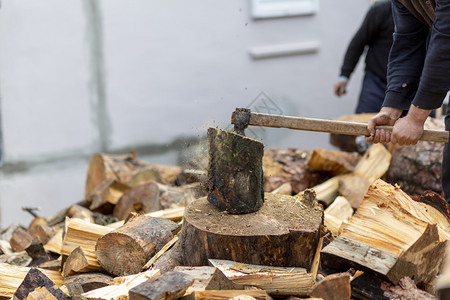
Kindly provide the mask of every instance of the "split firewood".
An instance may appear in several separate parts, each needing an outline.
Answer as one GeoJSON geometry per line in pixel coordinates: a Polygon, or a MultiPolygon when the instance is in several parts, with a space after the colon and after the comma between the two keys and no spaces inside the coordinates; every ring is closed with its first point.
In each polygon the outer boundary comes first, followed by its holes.
{"type": "Polygon", "coordinates": [[[45,244],[56,234],[56,230],[48,225],[38,224],[28,229],[28,233],[30,234],[32,238],[36,237],[44,244],[45,244]]]}
{"type": "Polygon", "coordinates": [[[338,191],[339,194],[347,199],[351,205],[352,209],[357,209],[362,201],[370,185],[370,183],[365,179],[357,175],[351,174],[346,174],[339,178],[339,182],[338,191]]]}
{"type": "Polygon", "coordinates": [[[140,214],[161,210],[161,205],[159,201],[159,195],[160,193],[158,185],[154,182],[150,182],[145,184],[134,187],[130,189],[126,190],[115,206],[113,211],[113,215],[120,220],[124,220],[131,212],[136,212],[140,214]]]}
{"type": "Polygon", "coordinates": [[[33,291],[29,293],[25,299],[28,300],[59,300],[44,286],[42,287],[38,287],[33,291]]]}
{"type": "Polygon", "coordinates": [[[339,195],[330,205],[324,212],[324,224],[332,233],[335,236],[339,235],[340,229],[343,223],[347,222],[351,218],[353,214],[353,210],[350,204],[347,199],[339,195]]]}
{"type": "Polygon", "coordinates": [[[271,193],[276,194],[287,195],[291,196],[292,194],[292,184],[291,186],[290,182],[285,182],[277,188],[275,190],[271,191],[271,193]]]}
{"type": "Polygon", "coordinates": [[[175,267],[180,266],[181,266],[181,256],[178,243],[176,243],[172,248],[167,251],[158,258],[156,260],[153,264],[153,268],[155,269],[159,269],[161,274],[163,274],[174,270],[175,267]]]}
{"type": "Polygon", "coordinates": [[[74,274],[87,272],[92,270],[93,268],[90,267],[88,262],[81,247],[76,247],[70,254],[65,261],[63,267],[63,277],[65,278],[69,276],[74,274]]]}
{"type": "Polygon", "coordinates": [[[351,294],[350,275],[347,273],[342,273],[340,274],[333,274],[326,277],[315,285],[312,289],[311,295],[312,297],[321,298],[329,300],[351,300],[351,294]]]}
{"type": "Polygon", "coordinates": [[[48,221],[43,217],[38,216],[33,219],[28,227],[28,231],[32,231],[35,226],[41,225],[48,226],[48,221]]]}
{"type": "Polygon", "coordinates": [[[312,274],[305,271],[307,270],[303,268],[287,267],[273,267],[261,265],[257,265],[245,264],[232,261],[209,259],[210,263],[217,268],[229,279],[235,284],[242,287],[249,286],[253,286],[265,290],[269,295],[284,296],[292,295],[299,296],[306,296],[310,294],[314,284],[314,280],[312,274]]]}
{"type": "Polygon", "coordinates": [[[215,267],[204,266],[198,267],[194,267],[178,266],[174,268],[174,271],[184,273],[194,278],[193,285],[189,286],[184,295],[184,299],[190,299],[194,297],[191,294],[197,291],[214,290],[227,290],[238,289],[238,287],[223,274],[220,270],[215,267]]]}
{"type": "Polygon", "coordinates": [[[185,207],[188,203],[192,202],[195,198],[190,186],[175,187],[158,183],[159,191],[160,191],[159,200],[161,209],[165,209],[172,208],[178,206],[185,207]]]}
{"type": "Polygon", "coordinates": [[[184,295],[189,286],[190,286],[194,283],[194,279],[189,275],[185,273],[177,272],[173,271],[148,280],[130,289],[129,294],[129,300],[136,300],[171,299],[175,299],[179,298],[184,295]]]}
{"type": "Polygon", "coordinates": [[[17,289],[14,294],[14,299],[27,299],[27,296],[35,290],[35,289],[45,287],[56,299],[67,300],[72,299],[57,287],[62,285],[61,281],[59,285],[54,282],[43,272],[36,268],[31,268],[26,275],[23,280],[23,281],[17,289]]]}
{"type": "Polygon", "coordinates": [[[11,246],[10,243],[4,240],[0,240],[0,248],[1,254],[10,254],[14,251],[13,250],[11,246]]]}
{"type": "Polygon", "coordinates": [[[352,172],[359,160],[358,155],[353,154],[341,151],[331,150],[317,148],[312,151],[311,156],[308,161],[308,166],[314,170],[323,171],[329,171],[333,176],[352,172]]]}
{"type": "Polygon", "coordinates": [[[370,185],[376,180],[382,177],[386,173],[389,168],[391,159],[391,155],[384,145],[380,143],[372,144],[369,148],[364,154],[354,169],[353,174],[364,178],[370,185]]]}
{"type": "Polygon", "coordinates": [[[260,142],[235,133],[215,128],[208,128],[209,154],[208,189],[208,201],[222,211],[228,211],[229,213],[240,214],[248,213],[257,211],[263,205],[264,201],[262,157],[263,157],[263,144],[260,142]]]}
{"type": "Polygon", "coordinates": [[[69,292],[70,296],[75,297],[79,296],[82,294],[93,290],[102,288],[107,286],[114,281],[112,276],[101,273],[90,272],[92,273],[82,273],[69,276],[65,278],[63,282],[65,286],[69,292]]]}
{"type": "Polygon", "coordinates": [[[227,299],[245,299],[268,300],[272,299],[267,293],[266,291],[262,290],[208,290],[202,291],[194,292],[194,296],[192,299],[198,300],[203,299],[201,300],[212,299],[218,300],[227,299]]]}
{"type": "Polygon", "coordinates": [[[12,248],[15,252],[19,252],[24,250],[32,241],[33,239],[31,235],[26,231],[23,229],[19,227],[14,232],[10,240],[10,244],[12,248]]]}
{"type": "Polygon", "coordinates": [[[85,189],[85,197],[87,198],[98,185],[105,180],[112,179],[132,187],[154,181],[164,183],[162,184],[174,185],[178,176],[182,173],[182,168],[177,166],[167,166],[152,164],[138,160],[135,155],[131,154],[127,155],[114,155],[97,153],[93,155],[90,162],[87,174],[85,189]]]}
{"type": "Polygon", "coordinates": [[[322,250],[322,266],[338,270],[350,266],[378,273],[396,284],[405,276],[413,277],[416,282],[430,283],[435,277],[439,270],[445,248],[446,237],[438,232],[442,231],[424,207],[414,201],[398,187],[394,187],[379,179],[370,188],[359,208],[347,224],[343,226],[342,233],[322,250]]]}
{"type": "Polygon", "coordinates": [[[306,189],[316,185],[330,177],[329,172],[315,171],[306,165],[311,154],[311,150],[303,150],[290,148],[288,149],[269,149],[264,152],[263,160],[264,180],[264,188],[265,192],[270,192],[287,182],[291,184],[293,194],[296,194],[306,189]]]}
{"type": "MultiPolygon", "coordinates": [[[[327,206],[331,204],[335,199],[338,195],[339,180],[344,175],[338,175],[333,177],[332,177],[324,182],[313,187],[311,189],[315,191],[318,202],[319,201],[323,203],[327,206]]],[[[304,190],[297,195],[301,196],[304,194],[304,190]]]]}
{"type": "Polygon", "coordinates": [[[31,267],[35,267],[40,265],[40,264],[45,262],[51,260],[50,256],[46,251],[41,241],[36,237],[32,241],[25,249],[28,255],[32,258],[32,262],[27,266],[31,267]]]}
{"type": "Polygon", "coordinates": [[[178,240],[179,239],[178,236],[175,236],[162,247],[145,265],[141,268],[145,270],[151,267],[156,261],[157,260],[173,246],[178,240]]]}
{"type": "Polygon", "coordinates": [[[48,270],[59,271],[60,273],[62,264],[62,260],[61,256],[57,259],[55,259],[49,260],[39,264],[38,267],[38,268],[48,270]]]}
{"type": "Polygon", "coordinates": [[[131,219],[122,226],[107,234],[98,239],[95,248],[95,254],[101,266],[110,273],[119,276],[139,273],[147,261],[154,255],[168,242],[172,239],[175,231],[179,229],[179,225],[166,219],[143,216],[138,216],[131,219]]]}
{"type": "Polygon", "coordinates": [[[88,222],[94,223],[95,218],[93,212],[89,209],[80,205],[75,204],[70,207],[67,212],[67,216],[70,218],[78,218],[84,220],[88,222]]]}
{"type": "Polygon", "coordinates": [[[191,203],[186,209],[179,241],[181,252],[181,260],[183,265],[195,266],[208,265],[208,258],[213,257],[219,259],[232,260],[254,264],[280,266],[301,266],[310,268],[320,236],[320,228],[323,223],[323,211],[317,204],[313,207],[309,207],[298,197],[265,193],[265,203],[261,209],[254,214],[234,215],[224,213],[211,204],[204,197],[191,203]]]}
{"type": "MultiPolygon", "coordinates": [[[[22,283],[29,272],[32,268],[26,267],[21,267],[3,263],[0,263],[0,297],[4,297],[11,298],[22,283]]],[[[58,287],[63,284],[62,277],[60,273],[56,271],[40,270],[43,274],[45,274],[51,282],[58,287]]]]}
{"type": "Polygon", "coordinates": [[[150,269],[150,270],[137,274],[127,276],[119,277],[114,278],[112,283],[107,286],[89,291],[89,292],[84,293],[80,296],[90,299],[100,300],[121,299],[126,299],[128,296],[129,290],[138,285],[160,274],[159,270],[155,269],[150,269]]]}
{"type": "Polygon", "coordinates": [[[126,190],[130,188],[129,186],[116,180],[110,179],[106,179],[97,186],[86,199],[89,204],[89,209],[93,211],[100,212],[104,214],[111,214],[115,206],[126,190]]]}
{"type": "Polygon", "coordinates": [[[12,252],[14,253],[0,255],[0,263],[5,263],[13,265],[25,267],[29,265],[32,261],[32,258],[25,252],[27,251],[22,251],[20,252],[12,252]]]}
{"type": "Polygon", "coordinates": [[[90,270],[102,270],[95,253],[95,247],[97,240],[106,234],[111,232],[113,228],[90,223],[82,220],[74,218],[74,219],[66,219],[66,232],[63,241],[61,252],[62,255],[70,255],[72,251],[79,247],[81,247],[88,264],[92,269],[90,270]]]}
{"type": "Polygon", "coordinates": [[[63,229],[59,229],[53,236],[44,246],[45,249],[50,252],[58,254],[61,254],[62,244],[63,246],[63,235],[64,231],[63,229]]]}

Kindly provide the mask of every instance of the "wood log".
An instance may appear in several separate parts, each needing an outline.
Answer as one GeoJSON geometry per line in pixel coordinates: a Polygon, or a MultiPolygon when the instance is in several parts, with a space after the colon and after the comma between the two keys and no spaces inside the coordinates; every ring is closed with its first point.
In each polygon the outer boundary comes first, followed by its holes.
{"type": "Polygon", "coordinates": [[[60,273],[62,264],[62,258],[60,257],[57,259],[55,259],[49,260],[39,264],[38,267],[38,268],[48,270],[59,271],[60,273]]]}
{"type": "Polygon", "coordinates": [[[376,180],[382,177],[386,173],[389,168],[390,163],[391,159],[391,155],[383,144],[378,143],[371,146],[364,154],[354,169],[353,174],[359,176],[363,178],[371,184],[376,180]]]}
{"type": "Polygon", "coordinates": [[[124,220],[131,212],[136,212],[140,214],[161,210],[161,205],[159,201],[159,197],[160,191],[158,186],[155,182],[151,182],[141,185],[140,185],[125,191],[123,195],[115,206],[114,208],[113,215],[120,220],[124,220]]]}
{"type": "Polygon", "coordinates": [[[316,171],[307,166],[307,163],[311,154],[310,150],[291,149],[269,149],[264,152],[263,160],[264,180],[264,188],[265,192],[270,192],[280,186],[284,183],[289,182],[292,187],[292,192],[296,194],[306,189],[316,185],[330,177],[329,172],[316,171]]]}
{"type": "Polygon", "coordinates": [[[339,194],[347,199],[351,205],[353,209],[357,209],[362,201],[370,185],[370,183],[365,179],[357,175],[351,174],[347,174],[339,177],[338,192],[339,194]]]}
{"type": "Polygon", "coordinates": [[[351,300],[351,294],[350,275],[347,273],[342,273],[340,274],[333,274],[326,277],[315,285],[312,289],[311,294],[312,297],[327,299],[332,300],[351,300]]]}
{"type": "MultiPolygon", "coordinates": [[[[185,208],[186,207],[178,207],[174,208],[168,209],[152,212],[145,214],[145,216],[158,218],[162,218],[170,220],[174,222],[180,222],[182,219],[184,214],[185,208]]],[[[117,228],[118,228],[124,225],[124,220],[120,221],[119,221],[106,225],[106,227],[117,228]]]]}
{"type": "Polygon", "coordinates": [[[57,299],[45,286],[43,287],[38,287],[32,292],[30,292],[26,298],[28,300],[57,300],[57,299]]]}
{"type": "Polygon", "coordinates": [[[194,293],[194,298],[192,298],[196,300],[205,299],[215,300],[228,299],[248,299],[267,300],[272,299],[267,293],[266,291],[262,290],[207,290],[205,291],[199,291],[194,293]]]}
{"type": "Polygon", "coordinates": [[[197,291],[214,290],[227,290],[238,289],[238,287],[223,274],[218,268],[206,266],[196,267],[177,266],[174,269],[175,272],[180,272],[188,275],[194,279],[193,285],[189,286],[184,295],[183,299],[190,299],[194,297],[191,294],[197,291]]]}
{"type": "Polygon", "coordinates": [[[86,272],[91,271],[92,269],[89,265],[87,260],[81,247],[76,247],[70,254],[65,261],[63,267],[63,277],[65,278],[74,274],[86,272]]]}
{"type": "Polygon", "coordinates": [[[42,243],[36,236],[32,241],[25,249],[27,253],[32,259],[31,263],[27,266],[30,267],[34,267],[40,265],[40,264],[45,262],[51,260],[51,259],[50,255],[46,252],[42,243]]]}
{"type": "MultiPolygon", "coordinates": [[[[23,267],[16,266],[3,263],[0,263],[0,297],[4,297],[11,298],[21,285],[24,281],[25,278],[31,270],[40,270],[52,283],[58,287],[62,286],[62,277],[60,273],[55,271],[42,270],[33,268],[23,267]]],[[[25,288],[25,286],[22,287],[25,288]]]]}
{"type": "Polygon", "coordinates": [[[342,196],[338,196],[333,202],[324,212],[324,224],[332,233],[335,236],[339,235],[341,226],[345,223],[351,218],[353,214],[353,210],[349,202],[342,196]]]}
{"type": "Polygon", "coordinates": [[[221,210],[236,214],[243,214],[257,211],[263,204],[264,200],[262,159],[263,155],[263,144],[260,142],[235,133],[215,128],[208,128],[209,154],[208,187],[208,201],[221,210]]]}
{"type": "Polygon", "coordinates": [[[95,252],[100,265],[106,270],[112,274],[120,276],[139,273],[146,262],[168,242],[173,238],[173,234],[179,227],[179,225],[166,219],[143,216],[138,216],[128,221],[121,227],[101,237],[97,242],[95,248],[95,252]]]}
{"type": "Polygon", "coordinates": [[[59,229],[53,236],[44,246],[45,250],[46,250],[53,253],[61,254],[62,244],[63,246],[63,234],[64,230],[63,229],[59,229]]]}
{"type": "Polygon", "coordinates": [[[333,176],[352,172],[359,160],[359,156],[349,153],[341,151],[321,149],[322,148],[317,148],[312,151],[311,156],[308,161],[308,166],[314,170],[323,171],[329,171],[333,176]]]}
{"type": "Polygon", "coordinates": [[[396,147],[392,154],[391,164],[386,175],[386,181],[391,183],[400,185],[405,192],[411,195],[421,195],[427,190],[431,190],[443,195],[441,180],[441,168],[444,144],[427,142],[419,142],[415,145],[396,147]]]}
{"type": "Polygon", "coordinates": [[[72,251],[79,247],[81,247],[89,265],[93,270],[102,270],[95,253],[95,246],[98,239],[114,230],[113,228],[89,223],[80,219],[66,219],[66,233],[64,237],[61,252],[62,255],[70,255],[72,251]]]}
{"type": "Polygon", "coordinates": [[[341,234],[323,249],[321,254],[323,267],[338,269],[353,267],[378,273],[396,284],[405,276],[410,276],[417,282],[428,283],[434,280],[441,263],[445,245],[445,236],[439,235],[439,227],[423,206],[414,201],[398,187],[394,187],[378,179],[369,189],[364,200],[349,222],[344,226],[341,234]]]}
{"type": "Polygon", "coordinates": [[[189,286],[190,286],[194,283],[194,279],[189,275],[185,273],[177,272],[170,272],[159,276],[155,278],[150,279],[145,282],[130,289],[129,294],[129,299],[132,300],[167,299],[175,299],[179,298],[184,295],[189,286]]]}
{"type": "Polygon", "coordinates": [[[126,299],[128,296],[129,290],[138,285],[160,274],[159,270],[155,269],[151,269],[144,272],[137,274],[126,276],[121,277],[117,277],[113,279],[113,283],[107,286],[90,291],[82,294],[81,296],[90,299],[100,300],[121,299],[126,299]]]}
{"type": "Polygon", "coordinates": [[[32,241],[32,237],[28,232],[23,229],[19,227],[14,232],[10,240],[10,244],[12,248],[15,252],[19,252],[24,250],[32,241]]]}
{"type": "Polygon", "coordinates": [[[32,258],[24,251],[20,251],[22,252],[14,252],[10,254],[5,254],[0,256],[0,263],[7,263],[13,265],[19,266],[23,266],[24,267],[29,265],[32,261],[32,258]]]}
{"type": "Polygon", "coordinates": [[[92,211],[89,209],[80,205],[77,204],[70,206],[67,212],[67,216],[70,218],[78,218],[86,221],[91,223],[95,223],[94,220],[95,219],[92,211]]]}
{"type": "Polygon", "coordinates": [[[277,266],[302,266],[309,269],[319,240],[320,228],[323,223],[323,211],[317,206],[309,207],[300,199],[296,197],[266,193],[264,205],[258,212],[244,215],[237,215],[225,214],[212,205],[204,197],[191,203],[186,209],[184,217],[182,230],[180,237],[181,260],[183,265],[192,266],[208,265],[208,258],[224,259],[246,263],[277,266]]]}
{"type": "Polygon", "coordinates": [[[82,294],[93,290],[102,288],[107,286],[114,281],[112,276],[101,273],[90,272],[92,273],[82,273],[69,276],[65,278],[63,282],[72,297],[80,296],[82,294]]]}
{"type": "MultiPolygon", "coordinates": [[[[331,178],[322,183],[315,186],[311,188],[311,189],[315,191],[318,202],[319,201],[327,206],[331,204],[336,198],[338,194],[339,181],[342,175],[338,175],[331,178]]],[[[298,196],[303,196],[304,192],[305,191],[303,191],[298,194],[298,196]]]]}
{"type": "Polygon", "coordinates": [[[15,292],[13,298],[16,299],[28,299],[27,296],[38,288],[45,287],[56,299],[67,300],[72,299],[60,289],[53,281],[37,268],[31,268],[20,285],[15,292]]]}
{"type": "Polygon", "coordinates": [[[238,286],[253,286],[264,290],[269,294],[273,296],[286,296],[290,295],[301,296],[306,296],[310,294],[314,284],[314,280],[312,274],[305,271],[307,270],[303,268],[287,267],[273,267],[261,265],[255,265],[239,263],[232,261],[209,259],[210,263],[217,268],[229,279],[238,286]]]}
{"type": "Polygon", "coordinates": [[[159,192],[160,190],[159,200],[161,209],[165,209],[172,208],[180,206],[185,207],[188,203],[192,202],[195,198],[189,186],[187,187],[176,187],[160,184],[158,182],[159,192]]]}
{"type": "Polygon", "coordinates": [[[112,214],[114,207],[127,189],[131,188],[129,186],[120,182],[116,180],[111,179],[107,179],[100,183],[91,193],[86,199],[89,204],[89,210],[100,212],[104,214],[112,214]]]}
{"type": "Polygon", "coordinates": [[[29,228],[28,231],[32,238],[36,237],[44,244],[45,244],[56,234],[56,230],[53,228],[49,226],[41,224],[37,224],[32,227],[29,228]]]}

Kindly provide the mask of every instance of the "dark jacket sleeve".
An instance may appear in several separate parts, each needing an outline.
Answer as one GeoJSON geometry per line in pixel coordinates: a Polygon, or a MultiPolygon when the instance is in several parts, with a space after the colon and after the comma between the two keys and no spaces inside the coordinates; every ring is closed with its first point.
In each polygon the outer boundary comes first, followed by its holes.
{"type": "Polygon", "coordinates": [[[429,28],[417,19],[399,2],[394,0],[392,2],[395,31],[388,67],[388,87],[383,105],[408,110],[411,103],[423,109],[434,109],[440,106],[450,86],[450,22],[449,7],[444,14],[438,3],[436,9],[436,20],[433,25],[430,42],[427,51],[427,39],[429,32],[429,28]]]}
{"type": "Polygon", "coordinates": [[[364,51],[366,45],[369,45],[375,34],[378,29],[378,24],[376,16],[376,10],[375,6],[372,6],[367,13],[364,20],[362,24],[356,33],[353,37],[347,49],[341,69],[340,75],[349,78],[351,74],[354,70],[360,58],[364,51]]]}

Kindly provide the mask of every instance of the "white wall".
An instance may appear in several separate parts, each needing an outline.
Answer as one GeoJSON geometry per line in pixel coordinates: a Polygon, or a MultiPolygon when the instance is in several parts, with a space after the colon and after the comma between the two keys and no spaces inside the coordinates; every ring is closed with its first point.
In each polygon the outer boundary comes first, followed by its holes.
{"type": "MultiPolygon", "coordinates": [[[[88,159],[94,152],[122,150],[138,147],[158,150],[180,138],[205,136],[207,126],[228,127],[233,109],[250,105],[262,91],[270,98],[283,114],[308,117],[331,118],[352,113],[356,104],[361,78],[361,65],[350,83],[349,92],[342,100],[332,95],[332,86],[337,77],[345,49],[370,4],[370,0],[321,0],[319,13],[309,16],[255,20],[251,18],[250,1],[236,0],[153,0],[45,1],[16,0],[2,2],[0,13],[0,95],[4,166],[0,170],[0,189],[1,225],[6,226],[18,218],[26,224],[31,218],[19,209],[24,205],[43,207],[42,215],[47,216],[81,199],[88,159]],[[320,45],[317,53],[254,60],[249,54],[249,48],[306,42],[317,41],[320,45]]],[[[293,131],[282,129],[251,129],[262,139],[266,147],[330,148],[327,134],[293,131]]],[[[176,163],[177,152],[171,151],[164,156],[150,157],[150,160],[176,163]]]]}

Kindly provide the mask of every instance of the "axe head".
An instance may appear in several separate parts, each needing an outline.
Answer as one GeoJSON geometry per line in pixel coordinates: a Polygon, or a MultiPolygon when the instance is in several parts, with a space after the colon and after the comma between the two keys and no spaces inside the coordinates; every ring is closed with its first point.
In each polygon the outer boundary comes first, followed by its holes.
{"type": "Polygon", "coordinates": [[[245,136],[244,130],[248,127],[249,122],[251,113],[251,110],[247,108],[236,108],[236,109],[232,114],[231,123],[234,124],[234,132],[241,135],[245,136]]]}

